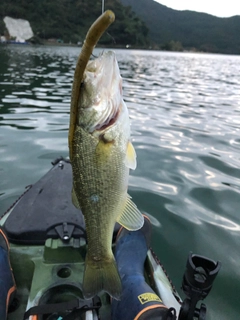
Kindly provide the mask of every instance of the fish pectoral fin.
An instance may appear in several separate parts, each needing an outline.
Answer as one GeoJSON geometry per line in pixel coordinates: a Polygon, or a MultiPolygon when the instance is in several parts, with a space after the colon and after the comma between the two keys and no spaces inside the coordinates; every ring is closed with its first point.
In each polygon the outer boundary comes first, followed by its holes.
{"type": "Polygon", "coordinates": [[[144,219],[142,214],[134,203],[129,195],[127,195],[126,201],[124,206],[123,211],[119,217],[117,218],[117,222],[123,226],[125,229],[133,231],[138,230],[142,227],[144,223],[144,219]]]}
{"type": "Polygon", "coordinates": [[[81,210],[79,204],[76,194],[74,187],[72,187],[72,202],[73,204],[76,208],[81,210]]]}
{"type": "Polygon", "coordinates": [[[125,163],[126,166],[131,169],[135,170],[137,165],[136,158],[136,153],[134,148],[131,142],[129,141],[128,140],[127,149],[125,163]]]}
{"type": "Polygon", "coordinates": [[[100,165],[104,164],[108,161],[110,156],[111,156],[114,144],[114,141],[110,141],[104,140],[103,137],[101,141],[100,139],[96,147],[95,154],[97,164],[100,165]]]}

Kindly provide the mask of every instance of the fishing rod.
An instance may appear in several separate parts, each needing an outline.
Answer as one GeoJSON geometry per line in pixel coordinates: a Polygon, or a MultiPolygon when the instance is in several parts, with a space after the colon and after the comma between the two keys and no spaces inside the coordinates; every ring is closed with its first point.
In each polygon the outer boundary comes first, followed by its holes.
{"type": "Polygon", "coordinates": [[[102,13],[104,13],[104,6],[105,8],[104,0],[102,0],[102,13]]]}

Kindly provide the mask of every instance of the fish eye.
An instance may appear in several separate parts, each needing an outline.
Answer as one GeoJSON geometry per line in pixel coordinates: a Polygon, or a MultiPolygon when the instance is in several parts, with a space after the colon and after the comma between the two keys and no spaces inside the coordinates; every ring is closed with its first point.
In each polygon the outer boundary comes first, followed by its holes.
{"type": "Polygon", "coordinates": [[[84,88],[84,81],[82,81],[80,85],[80,88],[84,88]]]}

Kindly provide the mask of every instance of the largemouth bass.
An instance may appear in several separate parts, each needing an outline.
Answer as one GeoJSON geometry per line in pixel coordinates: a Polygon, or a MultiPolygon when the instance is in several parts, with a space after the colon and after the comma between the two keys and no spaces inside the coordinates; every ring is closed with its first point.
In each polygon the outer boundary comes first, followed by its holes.
{"type": "Polygon", "coordinates": [[[88,245],[83,283],[83,293],[85,298],[90,298],[103,290],[118,300],[121,294],[121,282],[112,251],[112,238],[114,226],[116,221],[129,230],[137,230],[141,228],[144,222],[143,217],[127,193],[129,169],[136,169],[136,155],[130,140],[130,122],[127,108],[122,96],[122,80],[114,51],[103,52],[100,57],[88,63],[83,76],[78,103],[77,121],[73,137],[71,158],[73,173],[73,203],[82,210],[85,219],[88,245]]]}

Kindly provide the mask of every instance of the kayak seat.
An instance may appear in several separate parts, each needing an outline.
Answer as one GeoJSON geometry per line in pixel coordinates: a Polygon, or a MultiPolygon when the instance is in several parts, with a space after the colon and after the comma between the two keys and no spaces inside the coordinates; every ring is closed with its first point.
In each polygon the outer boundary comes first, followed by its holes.
{"type": "Polygon", "coordinates": [[[38,244],[44,244],[47,238],[61,238],[67,242],[72,237],[77,238],[82,237],[86,237],[85,232],[85,225],[83,216],[80,210],[76,208],[72,203],[71,193],[72,187],[72,171],[70,162],[61,158],[54,162],[53,168],[29,189],[15,206],[5,222],[4,229],[10,242],[18,244],[27,244],[31,245],[38,244]]]}

